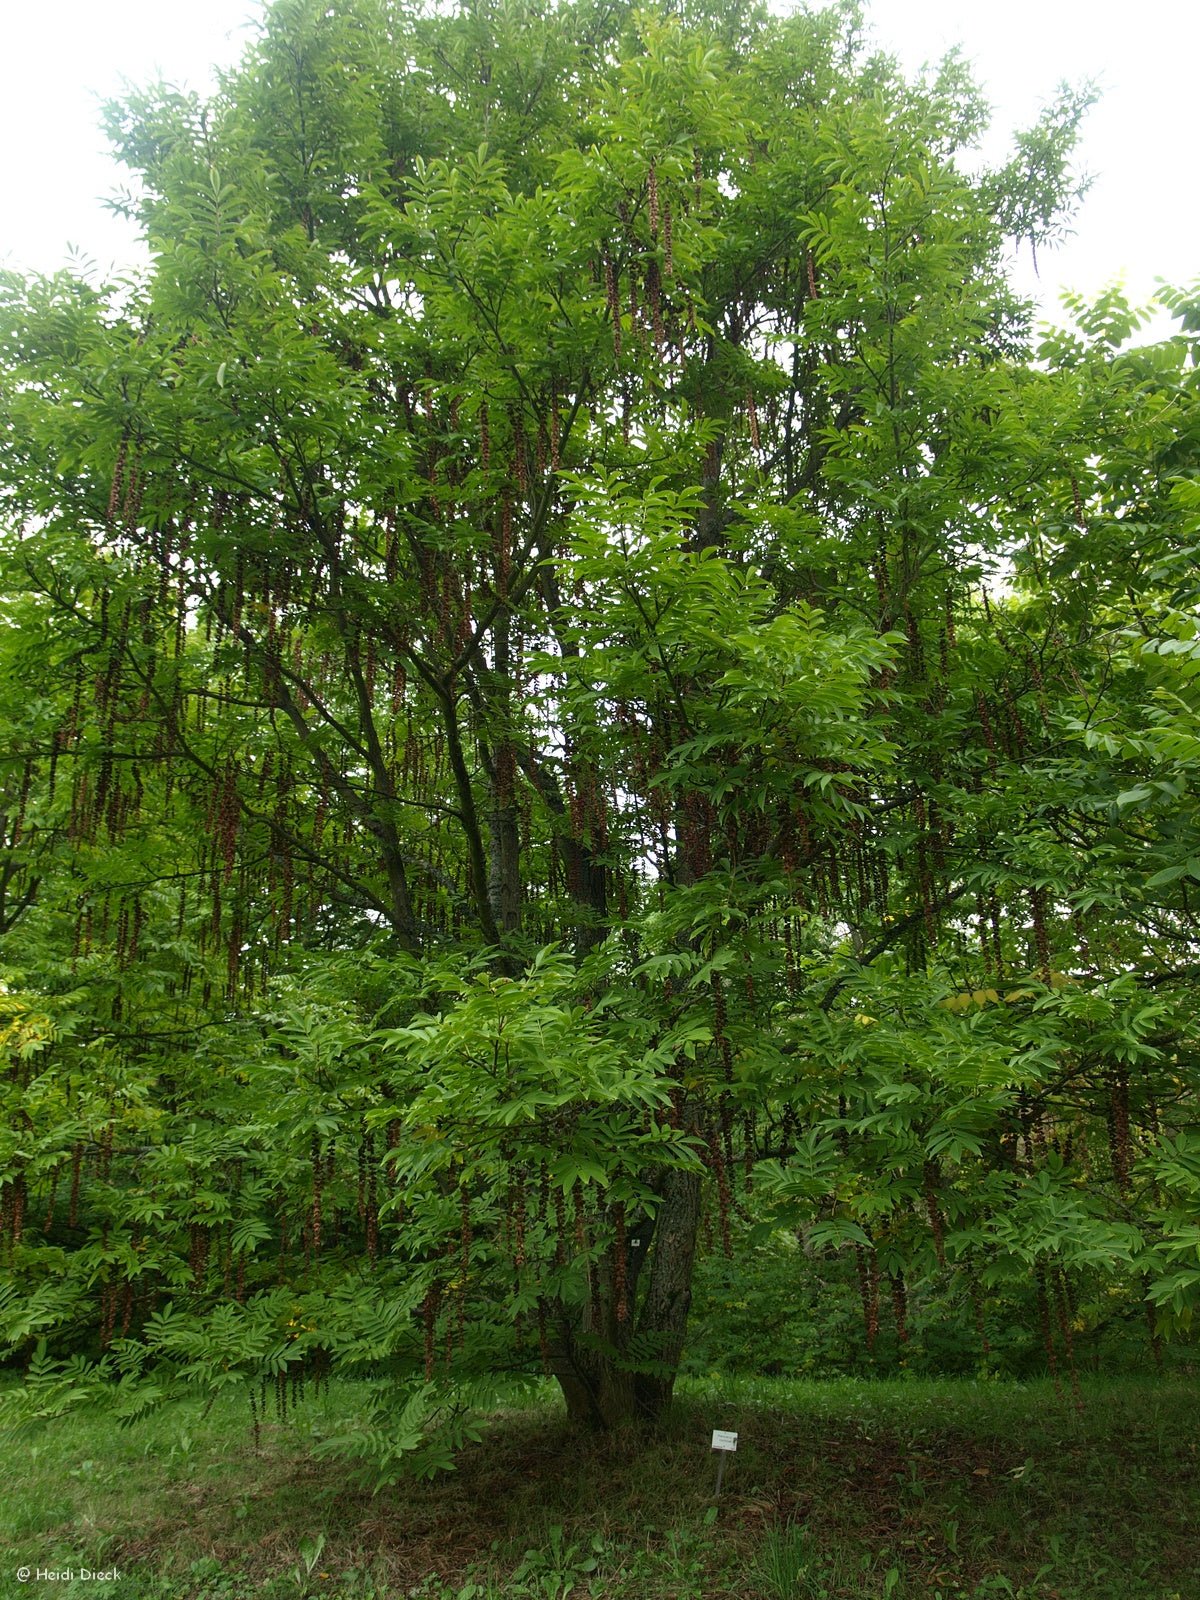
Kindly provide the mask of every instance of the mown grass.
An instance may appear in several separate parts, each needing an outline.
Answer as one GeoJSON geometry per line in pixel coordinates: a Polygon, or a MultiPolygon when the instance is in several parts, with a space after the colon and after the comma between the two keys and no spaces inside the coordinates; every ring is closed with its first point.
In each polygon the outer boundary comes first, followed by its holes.
{"type": "Polygon", "coordinates": [[[179,1402],[129,1429],[117,1429],[100,1408],[61,1419],[32,1440],[5,1441],[0,1497],[0,1596],[121,1600],[239,1600],[243,1596],[375,1600],[398,1595],[440,1600],[591,1597],[595,1600],[979,1600],[998,1595],[1043,1600],[1200,1600],[1200,1462],[1194,1426],[1200,1383],[1183,1378],[1084,1383],[1082,1413],[1047,1384],[902,1381],[688,1383],[663,1434],[640,1449],[633,1438],[577,1440],[550,1396],[531,1410],[497,1416],[485,1441],[465,1451],[455,1474],[370,1495],[348,1486],[308,1448],[362,1402],[361,1390],[344,1383],[302,1403],[292,1424],[266,1426],[256,1454],[247,1411],[230,1399],[203,1416],[200,1404],[179,1402]],[[709,1440],[713,1427],[734,1428],[741,1438],[717,1502],[709,1440]],[[16,1581],[20,1568],[118,1570],[118,1580],[16,1581]]]}

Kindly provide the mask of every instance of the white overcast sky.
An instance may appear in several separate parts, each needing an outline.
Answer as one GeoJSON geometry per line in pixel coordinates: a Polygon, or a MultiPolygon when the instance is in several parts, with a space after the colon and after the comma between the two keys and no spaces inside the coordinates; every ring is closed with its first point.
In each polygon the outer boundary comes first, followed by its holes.
{"type": "MultiPolygon", "coordinates": [[[[1200,217],[1197,206],[1196,76],[1200,58],[1200,0],[1162,0],[1143,6],[1092,0],[876,0],[868,10],[875,38],[911,68],[937,60],[951,45],[962,44],[996,112],[989,150],[999,155],[1008,129],[1028,124],[1061,80],[1095,79],[1104,95],[1085,127],[1081,164],[1096,178],[1069,244],[1039,258],[1040,278],[1034,278],[1027,255],[1017,268],[1019,284],[1052,311],[1061,285],[1091,294],[1121,276],[1135,295],[1149,295],[1157,277],[1188,284],[1200,277],[1200,217]]],[[[142,259],[131,230],[106,213],[101,200],[120,184],[97,125],[97,99],[119,91],[123,77],[137,84],[160,74],[172,82],[204,89],[213,63],[232,64],[244,46],[253,0],[0,0],[0,263],[25,269],[54,271],[74,246],[104,269],[142,259]]]]}

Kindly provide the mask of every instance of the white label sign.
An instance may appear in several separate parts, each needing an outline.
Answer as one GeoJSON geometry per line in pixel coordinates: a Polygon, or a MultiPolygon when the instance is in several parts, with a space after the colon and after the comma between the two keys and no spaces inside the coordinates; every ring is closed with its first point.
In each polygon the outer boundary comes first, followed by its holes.
{"type": "Polygon", "coordinates": [[[738,1434],[734,1432],[714,1430],[712,1437],[712,1444],[711,1448],[715,1451],[722,1451],[737,1452],[738,1434]]]}

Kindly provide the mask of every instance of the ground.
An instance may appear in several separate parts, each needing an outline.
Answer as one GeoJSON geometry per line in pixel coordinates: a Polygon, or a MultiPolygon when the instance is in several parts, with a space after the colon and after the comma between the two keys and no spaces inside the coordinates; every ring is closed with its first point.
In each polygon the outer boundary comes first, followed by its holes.
{"type": "Polygon", "coordinates": [[[850,1600],[983,1600],[994,1595],[1049,1600],[1200,1600],[1200,1459],[1194,1426],[1200,1381],[1183,1378],[1084,1382],[1080,1408],[1047,1383],[710,1381],[686,1384],[663,1436],[648,1445],[618,1437],[581,1442],[570,1434],[550,1392],[529,1410],[500,1414],[451,1475],[371,1493],[347,1486],[344,1471],[309,1452],[363,1397],[356,1385],[338,1384],[300,1404],[292,1421],[265,1425],[257,1454],[245,1402],[229,1395],[204,1416],[199,1401],[180,1401],[122,1430],[100,1408],[73,1414],[1,1447],[7,1469],[0,1484],[0,1596],[62,1600],[239,1600],[243,1595],[341,1600],[496,1600],[503,1596],[559,1600],[850,1600]],[[709,1442],[715,1426],[740,1434],[719,1500],[709,1442]],[[39,1583],[37,1569],[78,1574],[39,1583]],[[117,1568],[119,1578],[80,1577],[117,1568]]]}

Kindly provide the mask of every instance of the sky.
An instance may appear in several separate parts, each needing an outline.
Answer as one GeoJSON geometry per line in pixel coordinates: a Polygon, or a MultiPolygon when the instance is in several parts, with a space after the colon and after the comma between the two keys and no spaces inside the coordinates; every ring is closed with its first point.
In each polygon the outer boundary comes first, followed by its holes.
{"type": "MultiPolygon", "coordinates": [[[[1001,158],[1011,129],[1029,125],[1061,81],[1093,80],[1103,93],[1086,124],[1079,163],[1094,179],[1068,244],[1031,262],[1027,249],[1014,266],[1017,283],[1053,315],[1063,287],[1092,295],[1120,277],[1137,299],[1150,295],[1157,277],[1186,284],[1200,279],[1200,219],[1195,196],[1195,76],[1200,53],[1200,7],[1195,0],[1158,0],[1144,9],[1100,0],[874,0],[867,11],[875,40],[913,70],[961,45],[995,111],[985,155],[1001,158]]],[[[120,187],[121,173],[108,158],[98,121],[100,99],[160,75],[178,85],[206,89],[213,65],[232,65],[245,45],[255,0],[56,0],[29,5],[6,0],[0,80],[0,263],[25,270],[52,271],[68,263],[73,248],[105,270],[143,261],[132,227],[107,213],[102,200],[120,187]]]]}

